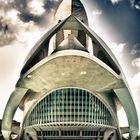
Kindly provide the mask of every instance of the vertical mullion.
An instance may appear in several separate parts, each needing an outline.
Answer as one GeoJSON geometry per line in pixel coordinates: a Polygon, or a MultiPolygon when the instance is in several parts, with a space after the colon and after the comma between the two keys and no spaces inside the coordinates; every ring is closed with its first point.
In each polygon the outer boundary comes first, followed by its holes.
{"type": "Polygon", "coordinates": [[[107,113],[106,112],[107,112],[105,107],[105,123],[106,125],[107,123],[107,113]]]}
{"type": "Polygon", "coordinates": [[[94,120],[93,122],[94,119],[93,118],[94,109],[94,105],[93,107],[94,103],[94,96],[92,94],[92,100],[91,98],[92,102],[92,116],[91,120],[93,124],[94,120]]]}
{"type": "Polygon", "coordinates": [[[87,91],[84,91],[86,95],[85,102],[85,123],[87,120],[86,121],[87,118],[87,91]]]}
{"type": "Polygon", "coordinates": [[[98,100],[98,125],[100,122],[99,118],[100,116],[99,114],[100,112],[99,108],[100,104],[100,100],[98,98],[97,102],[98,100]]]}
{"type": "Polygon", "coordinates": [[[96,123],[98,124],[98,99],[96,97],[96,121],[97,119],[96,123]]]}
{"type": "Polygon", "coordinates": [[[42,117],[42,107],[41,109],[42,105],[41,103],[43,102],[39,102],[39,114],[41,114],[40,117],[40,123],[41,125],[42,117]]]}
{"type": "Polygon", "coordinates": [[[103,116],[102,118],[102,111],[103,113],[102,108],[103,110],[103,104],[101,102],[101,124],[103,124],[102,120],[103,116]]]}
{"type": "Polygon", "coordinates": [[[37,104],[38,109],[39,121],[39,125],[41,121],[41,113],[39,113],[40,108],[40,104],[37,104]]]}
{"type": "Polygon", "coordinates": [[[97,97],[96,101],[97,107],[97,125],[99,122],[99,117],[98,119],[99,115],[98,113],[99,101],[97,97]]]}
{"type": "MultiPolygon", "coordinates": [[[[36,117],[38,113],[37,114],[38,110],[38,107],[36,105],[36,114],[34,120],[35,124],[39,124],[39,119],[36,117]]],[[[38,116],[39,118],[39,115],[38,116]]]]}
{"type": "MultiPolygon", "coordinates": [[[[78,102],[77,100],[78,104],[77,102],[78,108],[78,122],[80,122],[79,118],[80,119],[79,113],[81,113],[79,109],[80,105],[79,107],[79,104],[80,92],[79,94],[80,90],[78,88],[78,102]]],[[[81,96],[82,96],[82,95],[81,94],[81,96]]]]}
{"type": "Polygon", "coordinates": [[[55,122],[57,122],[57,118],[56,120],[57,116],[57,93],[55,91],[55,122]]]}
{"type": "Polygon", "coordinates": [[[60,103],[61,99],[61,92],[60,91],[58,92],[59,96],[59,122],[61,122],[60,115],[61,117],[61,107],[60,109],[61,105],[60,103]]]}
{"type": "Polygon", "coordinates": [[[89,105],[89,110],[88,108],[89,113],[88,111],[89,117],[88,115],[89,120],[88,120],[90,124],[91,114],[91,94],[88,93],[88,97],[89,105]]]}
{"type": "Polygon", "coordinates": [[[53,122],[56,122],[56,115],[55,117],[56,111],[56,95],[54,91],[53,96],[54,94],[53,99],[53,122]]]}
{"type": "Polygon", "coordinates": [[[97,100],[98,106],[98,113],[97,111],[98,117],[98,125],[100,121],[99,118],[99,110],[100,112],[99,107],[100,103],[99,99],[97,100]]]}
{"type": "Polygon", "coordinates": [[[47,124],[47,120],[48,110],[48,105],[47,98],[49,97],[46,97],[45,100],[46,106],[45,104],[46,113],[45,111],[46,117],[45,116],[46,121],[45,121],[47,124]]]}
{"type": "Polygon", "coordinates": [[[83,89],[82,91],[82,123],[84,121],[83,118],[83,97],[84,99],[83,94],[83,89]]]}
{"type": "Polygon", "coordinates": [[[104,117],[103,123],[105,124],[106,123],[105,119],[106,121],[105,112],[105,106],[103,106],[103,119],[104,117]]]}
{"type": "Polygon", "coordinates": [[[48,100],[47,98],[48,102],[48,122],[50,122],[49,118],[51,118],[49,116],[50,112],[50,108],[49,103],[50,105],[49,96],[51,95],[48,95],[48,100]]]}
{"type": "Polygon", "coordinates": [[[74,100],[73,102],[74,106],[73,105],[74,117],[74,123],[75,121],[75,100],[76,93],[76,89],[74,89],[73,97],[74,96],[73,98],[74,100]]]}
{"type": "Polygon", "coordinates": [[[69,120],[71,123],[72,119],[72,111],[71,104],[72,106],[71,102],[72,98],[71,100],[72,90],[70,87],[70,95],[69,93],[70,98],[69,96],[70,102],[70,113],[69,111],[70,120],[69,120]]]}
{"type": "Polygon", "coordinates": [[[51,122],[53,122],[53,94],[55,93],[51,93],[51,122]]]}
{"type": "Polygon", "coordinates": [[[43,115],[42,123],[45,123],[45,98],[43,98],[43,105],[42,109],[43,115]]]}
{"type": "Polygon", "coordinates": [[[67,95],[68,97],[67,93],[68,95],[68,89],[64,89],[66,90],[65,94],[66,92],[66,122],[68,122],[68,110],[67,112],[68,106],[68,100],[67,95]]]}
{"type": "Polygon", "coordinates": [[[64,92],[65,94],[64,89],[62,89],[62,101],[61,99],[62,103],[62,119],[64,123],[64,113],[65,115],[64,110],[64,96],[65,96],[64,92]]]}
{"type": "Polygon", "coordinates": [[[101,101],[100,100],[99,112],[99,119],[101,125],[101,109],[102,109],[101,105],[101,101]]]}
{"type": "Polygon", "coordinates": [[[38,124],[40,124],[40,119],[40,115],[38,111],[39,111],[39,105],[37,103],[37,110],[38,114],[37,112],[38,115],[36,116],[39,116],[39,118],[37,117],[38,124]]]}
{"type": "Polygon", "coordinates": [[[97,115],[96,108],[97,110],[96,105],[96,96],[95,98],[94,102],[95,100],[94,105],[94,123],[97,123],[97,115]]]}
{"type": "Polygon", "coordinates": [[[43,99],[42,103],[43,101],[42,112],[42,123],[44,123],[44,97],[43,99]]]}

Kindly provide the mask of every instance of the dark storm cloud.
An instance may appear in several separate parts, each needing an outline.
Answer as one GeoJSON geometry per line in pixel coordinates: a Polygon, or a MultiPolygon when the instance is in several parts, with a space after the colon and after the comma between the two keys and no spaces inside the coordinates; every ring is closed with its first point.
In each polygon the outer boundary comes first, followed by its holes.
{"type": "MultiPolygon", "coordinates": [[[[47,20],[46,15],[48,15],[48,17],[52,14],[54,14],[57,8],[62,0],[44,0],[43,7],[45,9],[46,13],[41,15],[38,15],[31,13],[29,8],[28,7],[28,2],[29,4],[30,0],[15,0],[15,8],[20,12],[19,15],[20,19],[24,22],[28,22],[32,21],[39,25],[39,24],[43,24],[41,23],[45,21],[43,20],[47,20]]],[[[48,21],[49,23],[49,18],[48,21]]]]}
{"type": "Polygon", "coordinates": [[[40,23],[41,23],[43,19],[42,15],[40,16],[30,13],[30,12],[27,6],[29,1],[25,0],[15,0],[15,7],[19,12],[18,16],[19,16],[20,19],[24,22],[28,22],[32,21],[39,24],[40,23]]]}
{"type": "Polygon", "coordinates": [[[54,1],[50,0],[44,0],[44,8],[46,11],[47,12],[51,12],[53,8],[54,11],[56,11],[59,5],[62,1],[63,0],[52,0],[54,1]]]}
{"type": "Polygon", "coordinates": [[[20,19],[24,22],[28,22],[32,21],[38,24],[39,24],[43,21],[43,17],[41,16],[36,15],[28,12],[26,11],[24,11],[19,14],[20,19]]]}
{"type": "Polygon", "coordinates": [[[9,44],[16,39],[15,33],[16,31],[13,24],[11,22],[8,18],[5,17],[7,17],[6,13],[7,15],[7,11],[11,10],[13,6],[13,3],[11,2],[7,2],[6,4],[3,0],[3,2],[0,2],[0,47],[4,46],[9,44]]]}
{"type": "Polygon", "coordinates": [[[3,46],[8,45],[13,41],[17,40],[17,35],[20,29],[21,32],[21,30],[20,26],[22,25],[17,23],[21,21],[20,20],[24,23],[29,23],[29,25],[31,20],[36,26],[43,27],[48,27],[50,24],[52,22],[50,17],[53,17],[59,5],[62,0],[44,0],[42,4],[43,4],[44,12],[40,15],[35,14],[37,13],[31,13],[31,9],[27,6],[29,6],[29,2],[31,2],[31,0],[15,0],[11,1],[4,1],[0,2],[0,46],[3,46]],[[18,21],[16,21],[13,23],[6,14],[11,10],[15,10],[17,12],[17,16],[19,17],[18,21]]]}

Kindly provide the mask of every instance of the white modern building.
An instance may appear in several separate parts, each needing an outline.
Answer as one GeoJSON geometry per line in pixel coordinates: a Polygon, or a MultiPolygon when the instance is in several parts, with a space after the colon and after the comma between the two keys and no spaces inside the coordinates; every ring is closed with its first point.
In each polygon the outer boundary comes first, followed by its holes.
{"type": "MultiPolygon", "coordinates": [[[[70,7],[67,9],[71,11],[71,15],[64,19],[59,19],[58,23],[43,36],[32,49],[25,60],[25,64],[21,72],[21,77],[17,83],[15,91],[11,94],[4,113],[2,125],[2,132],[5,139],[10,139],[11,130],[13,117],[17,108],[20,107],[24,114],[22,125],[19,135],[19,140],[59,140],[57,139],[65,140],[69,139],[70,140],[122,140],[122,133],[129,133],[131,140],[134,140],[138,134],[138,119],[136,109],[128,87],[120,66],[116,59],[108,47],[98,35],[88,27],[88,19],[84,8],[80,0],[71,0],[70,7]],[[127,129],[122,131],[119,125],[117,112],[120,107],[124,108],[128,121],[129,125],[127,129]],[[92,39],[93,54],[88,52],[88,38],[92,39]],[[50,46],[50,41],[53,37],[54,44],[50,46]],[[50,48],[54,50],[49,56],[48,54],[50,48]]],[[[58,11],[62,11],[58,7],[58,11]]]]}

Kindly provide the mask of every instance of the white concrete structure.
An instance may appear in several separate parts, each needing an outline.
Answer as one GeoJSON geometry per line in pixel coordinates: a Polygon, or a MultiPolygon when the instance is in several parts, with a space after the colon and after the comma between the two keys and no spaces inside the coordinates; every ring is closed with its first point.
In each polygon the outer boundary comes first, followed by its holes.
{"type": "Polygon", "coordinates": [[[129,125],[130,140],[134,140],[138,133],[138,118],[134,103],[125,80],[120,66],[112,53],[108,47],[98,35],[88,27],[88,20],[83,6],[79,0],[72,0],[72,15],[61,21],[61,20],[49,31],[40,39],[30,52],[25,61],[25,64],[22,70],[20,79],[17,83],[15,91],[11,95],[5,109],[2,126],[2,131],[5,138],[9,140],[11,131],[12,120],[17,107],[20,107],[24,112],[24,117],[21,130],[20,129],[19,139],[31,140],[58,139],[86,139],[91,140],[95,139],[102,140],[114,140],[123,139],[118,121],[117,110],[119,105],[124,108],[128,119],[129,125]],[[49,45],[50,39],[55,35],[55,44],[53,53],[48,56],[49,45]],[[88,37],[90,37],[93,45],[93,55],[90,54],[87,49],[88,41],[88,37]],[[80,11],[76,12],[77,6],[84,14],[80,15],[80,11]],[[65,32],[70,31],[70,35],[66,36],[65,32]]]}

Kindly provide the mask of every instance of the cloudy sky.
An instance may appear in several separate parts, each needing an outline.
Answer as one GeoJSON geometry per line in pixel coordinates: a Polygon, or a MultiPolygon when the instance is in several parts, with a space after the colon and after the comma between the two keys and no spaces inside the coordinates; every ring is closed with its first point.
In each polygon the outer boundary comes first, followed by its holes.
{"type": "MultiPolygon", "coordinates": [[[[0,3],[0,107],[1,109],[0,114],[0,118],[2,118],[3,112],[7,101],[11,93],[14,89],[16,83],[19,77],[21,68],[22,68],[25,57],[33,46],[42,35],[52,27],[54,19],[54,14],[58,6],[62,0],[1,0],[0,3]]],[[[139,113],[140,115],[140,110],[138,106],[140,99],[139,90],[140,92],[140,0],[81,0],[85,7],[88,14],[90,27],[102,38],[111,49],[117,58],[122,67],[127,79],[132,92],[133,97],[139,113]]],[[[15,119],[20,121],[22,117],[18,116],[22,114],[19,110],[16,114],[15,119]]]]}

